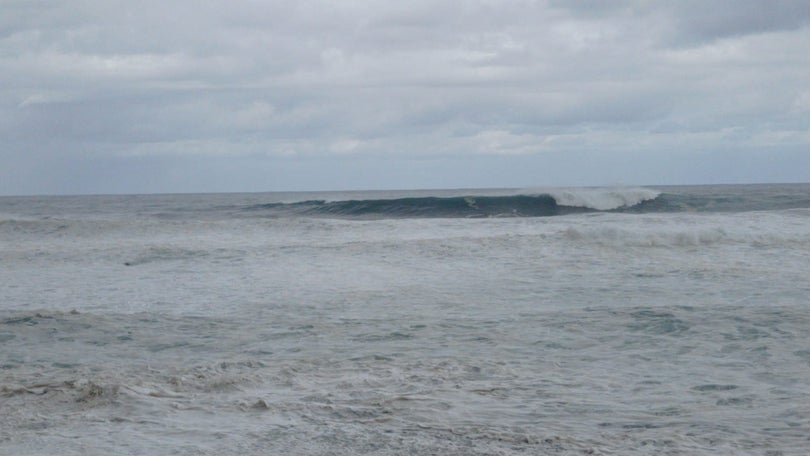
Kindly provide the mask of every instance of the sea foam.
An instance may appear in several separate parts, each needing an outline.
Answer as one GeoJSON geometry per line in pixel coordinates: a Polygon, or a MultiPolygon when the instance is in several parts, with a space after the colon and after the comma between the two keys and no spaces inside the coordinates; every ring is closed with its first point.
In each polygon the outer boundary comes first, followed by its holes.
{"type": "Polygon", "coordinates": [[[550,190],[547,193],[554,198],[558,205],[573,207],[582,207],[602,211],[617,209],[625,207],[632,207],[644,201],[652,200],[658,197],[662,193],[656,190],[645,188],[632,188],[612,187],[610,188],[579,188],[550,190]]]}

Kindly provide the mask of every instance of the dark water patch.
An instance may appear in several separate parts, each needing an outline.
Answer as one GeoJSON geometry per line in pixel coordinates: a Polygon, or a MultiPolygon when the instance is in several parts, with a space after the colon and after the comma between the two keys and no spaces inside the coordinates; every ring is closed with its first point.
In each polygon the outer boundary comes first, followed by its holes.
{"type": "Polygon", "coordinates": [[[206,258],[210,256],[211,252],[204,250],[198,250],[169,247],[151,247],[132,258],[123,262],[123,266],[137,266],[155,262],[192,260],[206,258]]]}
{"type": "Polygon", "coordinates": [[[639,331],[657,335],[670,335],[683,333],[689,329],[690,325],[685,321],[668,312],[664,312],[649,310],[642,310],[629,314],[636,320],[627,326],[632,331],[639,331]]]}
{"type": "Polygon", "coordinates": [[[665,451],[665,449],[669,449],[666,454],[668,454],[679,446],[675,440],[667,439],[644,439],[639,442],[639,446],[642,448],[647,448],[654,449],[657,451],[665,451]]]}
{"type": "Polygon", "coordinates": [[[217,366],[219,370],[244,369],[253,369],[262,368],[266,367],[266,364],[260,361],[252,360],[246,360],[242,361],[226,361],[220,362],[217,366]]]}
{"type": "Polygon", "coordinates": [[[686,411],[683,408],[675,406],[670,406],[659,409],[653,410],[652,413],[654,416],[665,417],[671,417],[683,415],[686,411]]]}
{"type": "Polygon", "coordinates": [[[315,326],[311,324],[304,324],[302,325],[292,326],[288,329],[295,331],[302,331],[307,332],[311,331],[315,329],[315,326]]]}
{"type": "Polygon", "coordinates": [[[657,429],[662,427],[661,424],[646,422],[636,422],[634,423],[630,423],[622,424],[621,427],[622,429],[635,430],[642,430],[657,429]]]}
{"type": "Polygon", "coordinates": [[[394,357],[381,355],[377,354],[372,354],[370,355],[366,355],[358,357],[350,358],[350,361],[357,362],[390,362],[394,361],[394,357]]]}
{"type": "Polygon", "coordinates": [[[692,387],[692,390],[702,392],[730,391],[740,388],[736,385],[724,384],[706,384],[704,385],[699,385],[692,387]]]}
{"type": "Polygon", "coordinates": [[[384,334],[370,334],[360,335],[353,338],[353,340],[363,342],[377,342],[394,341],[409,340],[414,338],[413,334],[396,331],[384,334]]]}
{"type": "Polygon", "coordinates": [[[0,343],[2,343],[10,341],[16,338],[16,334],[6,333],[0,333],[0,343]]]}
{"type": "Polygon", "coordinates": [[[793,354],[801,359],[806,362],[810,363],[810,349],[806,349],[808,350],[802,350],[794,351],[793,354]]]}
{"type": "MultiPolygon", "coordinates": [[[[0,325],[4,324],[14,326],[14,325],[27,326],[35,326],[44,323],[61,323],[71,321],[71,317],[80,314],[75,310],[68,312],[45,312],[43,311],[25,315],[18,315],[0,320],[0,325]]],[[[88,323],[84,323],[84,327],[88,328],[92,326],[88,323]]],[[[82,323],[76,322],[73,324],[82,325],[82,323]]]]}
{"type": "Polygon", "coordinates": [[[641,272],[637,273],[633,273],[632,276],[638,278],[661,278],[666,277],[666,274],[660,273],[641,272]]]}
{"type": "Polygon", "coordinates": [[[108,341],[100,340],[95,339],[97,340],[91,340],[85,341],[86,344],[98,347],[104,347],[108,345],[109,343],[108,341]]]}
{"type": "Polygon", "coordinates": [[[724,354],[728,354],[738,352],[742,350],[743,348],[740,344],[734,343],[730,344],[726,344],[724,345],[720,348],[720,352],[724,354]]]}
{"type": "Polygon", "coordinates": [[[41,421],[35,421],[21,424],[20,427],[22,429],[41,432],[49,428],[52,424],[47,421],[43,420],[41,421]]]}
{"type": "Polygon", "coordinates": [[[179,342],[166,343],[162,343],[150,345],[146,348],[151,352],[160,352],[173,349],[180,348],[188,347],[190,343],[186,342],[178,341],[179,342]]]}
{"type": "Polygon", "coordinates": [[[102,401],[106,402],[114,398],[118,395],[119,389],[119,385],[103,385],[90,381],[75,385],[79,393],[76,398],[76,402],[87,403],[102,401]]]}
{"type": "Polygon", "coordinates": [[[464,342],[476,343],[491,344],[495,344],[494,340],[488,337],[484,336],[472,336],[463,340],[465,341],[464,342]]]}
{"type": "Polygon", "coordinates": [[[533,345],[541,345],[545,348],[551,350],[570,350],[574,348],[567,346],[561,343],[553,341],[550,342],[546,340],[539,340],[535,342],[534,341],[533,345]]]}
{"type": "Polygon", "coordinates": [[[33,326],[38,324],[37,318],[39,314],[36,316],[26,316],[10,318],[3,321],[3,324],[14,325],[22,325],[33,326]]]}
{"type": "Polygon", "coordinates": [[[721,406],[733,406],[744,407],[749,406],[753,403],[753,399],[750,397],[731,397],[729,398],[725,398],[717,400],[716,405],[721,406]]]}
{"type": "Polygon", "coordinates": [[[737,332],[741,340],[749,341],[756,340],[762,338],[767,338],[771,337],[770,333],[767,331],[753,327],[747,326],[737,326],[737,332]]]}

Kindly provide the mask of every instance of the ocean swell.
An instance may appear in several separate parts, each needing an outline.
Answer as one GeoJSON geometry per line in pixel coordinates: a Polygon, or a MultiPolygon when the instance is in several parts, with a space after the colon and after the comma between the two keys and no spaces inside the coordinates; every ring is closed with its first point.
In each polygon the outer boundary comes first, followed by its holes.
{"type": "Polygon", "coordinates": [[[531,192],[501,195],[423,196],[417,197],[338,200],[311,200],[288,203],[273,203],[250,206],[245,210],[273,216],[293,215],[375,219],[380,218],[474,218],[497,217],[543,217],[577,213],[615,210],[632,207],[642,202],[654,199],[661,193],[654,190],[639,188],[620,189],[614,188],[587,188],[540,192],[531,192]]]}

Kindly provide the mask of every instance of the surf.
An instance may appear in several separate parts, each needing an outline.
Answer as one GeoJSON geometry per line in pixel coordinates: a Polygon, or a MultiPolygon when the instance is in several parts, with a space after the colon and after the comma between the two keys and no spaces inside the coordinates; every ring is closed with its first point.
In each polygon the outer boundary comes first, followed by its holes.
{"type": "Polygon", "coordinates": [[[481,194],[475,193],[434,196],[414,196],[361,199],[338,199],[334,200],[316,199],[293,202],[279,202],[249,206],[244,210],[278,216],[291,215],[371,219],[390,218],[479,218],[502,217],[544,217],[592,212],[621,210],[658,197],[661,193],[653,189],[637,188],[621,189],[617,188],[584,188],[547,191],[518,191],[513,194],[481,194]]]}

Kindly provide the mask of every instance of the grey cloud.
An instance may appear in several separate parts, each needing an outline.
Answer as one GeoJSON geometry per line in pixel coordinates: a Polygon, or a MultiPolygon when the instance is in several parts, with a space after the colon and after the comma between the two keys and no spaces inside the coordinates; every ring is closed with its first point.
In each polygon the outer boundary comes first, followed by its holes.
{"type": "MultiPolygon", "coordinates": [[[[574,169],[603,160],[603,169],[620,174],[621,167],[608,166],[613,156],[631,164],[628,150],[652,158],[642,162],[653,176],[657,159],[669,170],[679,148],[749,152],[746,142],[771,151],[808,144],[810,101],[810,35],[807,2],[742,2],[447,1],[335,3],[323,1],[303,2],[145,1],[11,1],[0,4],[0,134],[4,139],[3,159],[33,176],[51,176],[41,190],[100,191],[113,184],[107,178],[77,186],[68,182],[94,179],[91,162],[113,174],[131,172],[152,178],[118,178],[135,189],[139,182],[152,182],[155,188],[197,188],[188,170],[194,169],[227,187],[261,189],[259,170],[293,187],[275,168],[314,175],[309,182],[351,186],[375,185],[373,179],[348,170],[353,163],[375,175],[382,172],[399,175],[398,186],[429,185],[432,165],[434,185],[450,185],[445,173],[463,177],[459,169],[498,169],[499,183],[470,170],[482,185],[511,186],[508,170],[530,165],[560,170],[561,175],[537,174],[538,179],[585,182],[574,169]],[[45,166],[43,159],[74,166],[45,166]],[[329,170],[342,170],[342,177],[328,178],[329,170]],[[75,177],[57,178],[62,167],[75,177]],[[457,167],[463,156],[470,164],[457,167]]],[[[795,155],[774,153],[788,174],[795,155]]],[[[707,160],[719,181],[725,171],[712,160],[707,160]]],[[[644,172],[625,170],[628,179],[637,181],[644,172]]],[[[9,168],[0,171],[0,180],[11,181],[9,168]]],[[[596,171],[588,175],[592,183],[602,183],[596,171]]]]}
{"type": "Polygon", "coordinates": [[[639,0],[608,2],[590,0],[556,1],[550,2],[554,7],[569,13],[574,17],[621,23],[628,28],[636,26],[648,28],[646,37],[658,45],[666,47],[689,47],[709,43],[715,40],[763,33],[795,30],[810,25],[810,3],[802,0],[776,0],[772,1],[752,0],[689,0],[670,2],[654,2],[639,0]]]}
{"type": "Polygon", "coordinates": [[[770,1],[748,0],[731,2],[720,0],[691,0],[680,2],[672,2],[675,13],[675,23],[680,32],[678,37],[687,44],[716,39],[770,32],[795,30],[810,24],[810,3],[800,0],[778,0],[770,1]]]}

